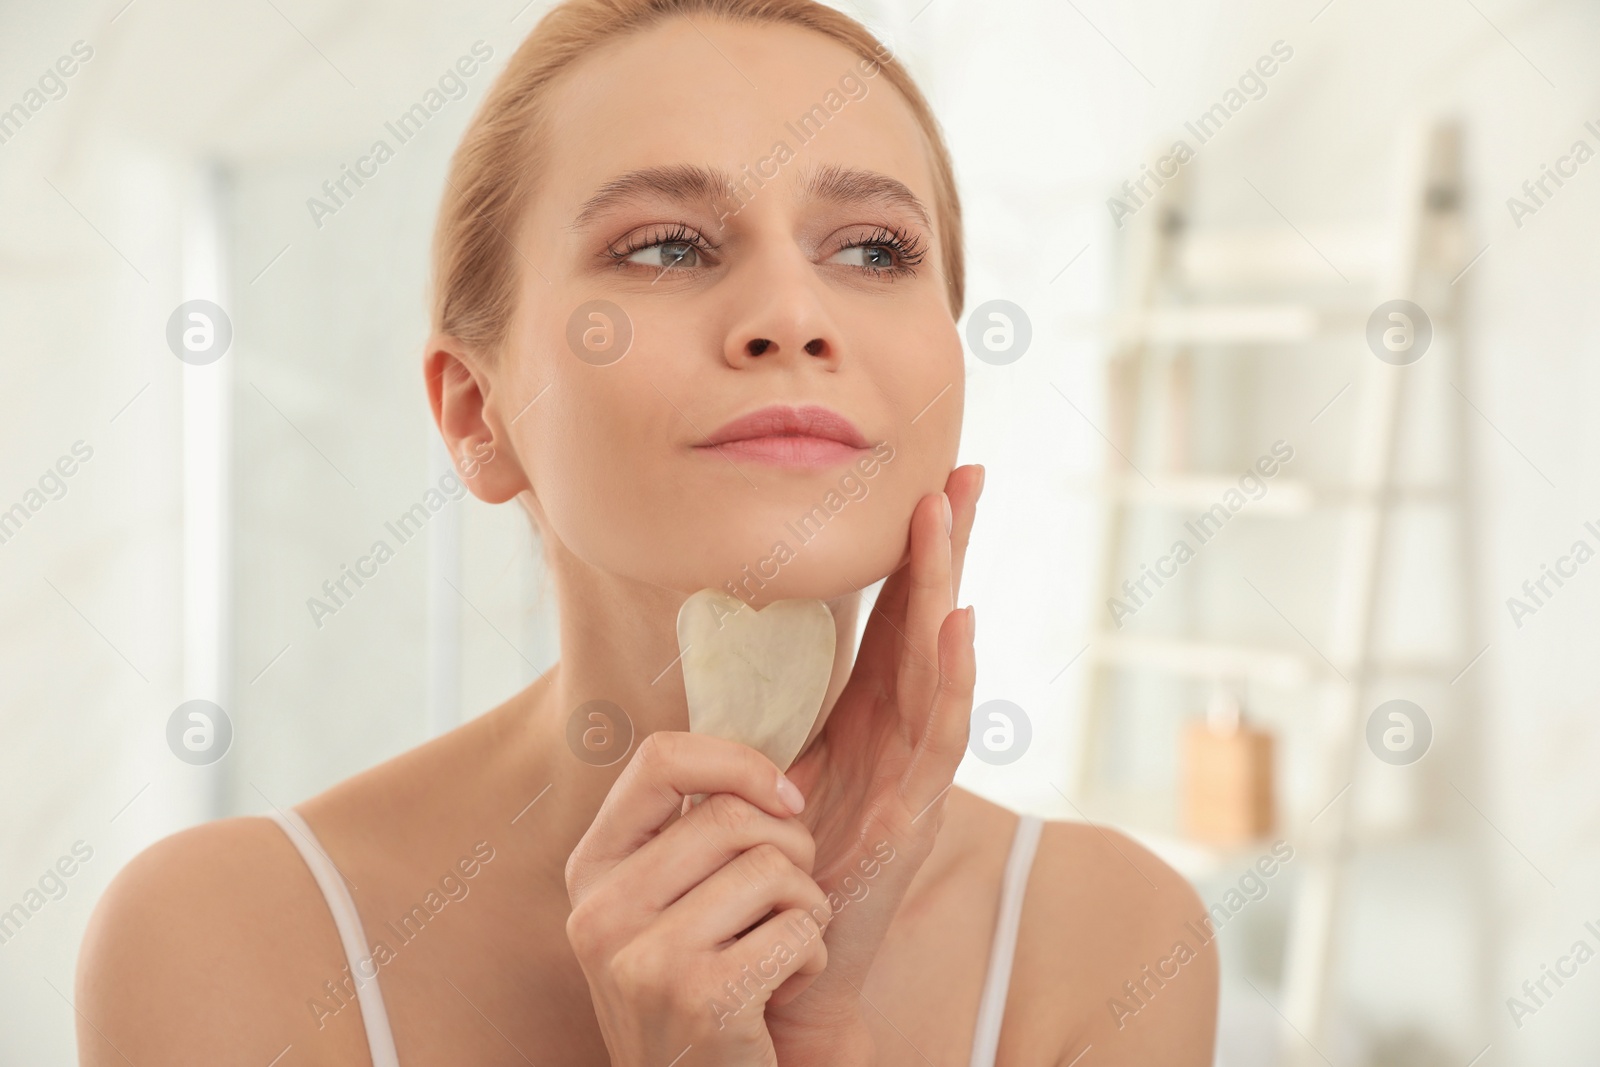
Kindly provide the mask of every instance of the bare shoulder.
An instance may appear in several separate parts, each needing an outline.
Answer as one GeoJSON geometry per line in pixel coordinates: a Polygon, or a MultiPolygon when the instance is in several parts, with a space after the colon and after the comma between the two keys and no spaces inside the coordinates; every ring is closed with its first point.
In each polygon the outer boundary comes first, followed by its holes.
{"type": "Polygon", "coordinates": [[[293,1044],[299,1063],[363,1062],[364,1039],[357,1009],[319,1020],[307,1004],[323,993],[322,982],[342,979],[344,962],[332,920],[314,879],[283,831],[265,818],[235,818],[200,825],[158,841],[128,863],[110,884],[93,913],[79,956],[76,1001],[81,1064],[271,1062],[293,1044]]]}
{"type": "Polygon", "coordinates": [[[1119,831],[1089,823],[1051,821],[1043,826],[1026,895],[1001,1062],[1072,1062],[1088,1045],[1094,1048],[1094,1063],[1105,1065],[1162,1063],[1174,1067],[1209,1067],[1213,1060],[1218,994],[1218,958],[1206,908],[1189,882],[1152,852],[1119,831]]]}
{"type": "MultiPolygon", "coordinates": [[[[271,819],[245,816],[202,824],[157,841],[127,864],[112,881],[94,911],[80,951],[76,981],[80,1062],[85,1065],[271,1063],[292,1047],[282,1064],[363,1064],[368,1062],[367,1041],[343,946],[326,900],[294,842],[271,819]]],[[[296,807],[314,829],[317,849],[334,861],[363,911],[386,900],[384,893],[418,861],[434,869],[437,831],[463,812],[485,806],[486,768],[496,762],[504,715],[490,713],[333,786],[296,807]],[[441,792],[440,782],[463,783],[441,792]]]]}

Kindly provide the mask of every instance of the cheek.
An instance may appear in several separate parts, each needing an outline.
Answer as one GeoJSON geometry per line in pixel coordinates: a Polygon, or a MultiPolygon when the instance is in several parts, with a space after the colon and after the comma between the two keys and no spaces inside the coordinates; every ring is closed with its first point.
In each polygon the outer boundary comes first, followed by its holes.
{"type": "Polygon", "coordinates": [[[543,396],[512,424],[513,435],[551,538],[578,560],[603,572],[690,592],[709,584],[692,576],[721,572],[706,561],[714,546],[714,525],[704,501],[718,486],[705,483],[707,468],[691,463],[683,445],[696,435],[692,422],[698,392],[693,354],[704,350],[704,342],[694,336],[695,323],[659,310],[631,309],[631,340],[624,356],[612,363],[585,361],[568,344],[569,309],[583,304],[584,295],[530,292],[528,321],[536,323],[525,356],[529,379],[519,384],[518,397],[543,396]]]}
{"type": "Polygon", "coordinates": [[[550,391],[517,422],[530,424],[517,435],[523,455],[527,456],[530,478],[552,535],[578,558],[610,572],[632,574],[671,502],[667,490],[671,483],[668,442],[674,438],[661,409],[677,418],[641,373],[626,370],[620,365],[599,368],[559,359],[549,379],[550,391]]]}
{"type": "MultiPolygon", "coordinates": [[[[898,434],[897,449],[910,454],[908,467],[921,471],[937,467],[946,475],[954,462],[963,416],[965,373],[963,348],[954,324],[945,320],[914,338],[898,342],[893,359],[885,362],[884,368],[874,374],[893,411],[893,428],[898,434]]],[[[937,491],[943,487],[943,477],[927,492],[937,491]]]]}
{"type": "Polygon", "coordinates": [[[885,465],[877,478],[877,488],[901,517],[898,529],[899,552],[903,555],[911,513],[922,496],[941,491],[956,461],[964,407],[965,377],[963,351],[953,323],[946,329],[932,329],[901,350],[904,354],[880,378],[894,414],[890,440],[895,450],[894,459],[885,465]]]}

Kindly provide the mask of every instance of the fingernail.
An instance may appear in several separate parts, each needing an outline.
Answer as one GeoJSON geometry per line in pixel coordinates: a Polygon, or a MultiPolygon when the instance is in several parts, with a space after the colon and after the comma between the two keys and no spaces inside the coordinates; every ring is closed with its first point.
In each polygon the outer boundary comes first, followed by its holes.
{"type": "Polygon", "coordinates": [[[979,480],[975,494],[975,500],[981,497],[986,481],[986,468],[980,464],[978,466],[978,476],[979,480]]]}
{"type": "Polygon", "coordinates": [[[952,532],[953,528],[953,515],[950,502],[946,493],[940,493],[942,503],[945,528],[948,536],[952,532]]]}
{"type": "Polygon", "coordinates": [[[966,610],[967,612],[967,626],[969,643],[975,640],[975,605],[969,605],[966,610]]]}
{"type": "Polygon", "coordinates": [[[798,814],[804,809],[805,803],[804,797],[796,786],[784,775],[780,773],[777,780],[776,790],[780,799],[794,814],[798,814]]]}

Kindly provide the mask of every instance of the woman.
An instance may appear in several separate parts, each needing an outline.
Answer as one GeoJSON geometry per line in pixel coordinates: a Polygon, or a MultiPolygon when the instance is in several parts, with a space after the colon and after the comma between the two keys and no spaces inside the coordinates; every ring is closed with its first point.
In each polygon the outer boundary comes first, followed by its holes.
{"type": "Polygon", "coordinates": [[[950,785],[966,744],[974,681],[973,614],[955,599],[984,472],[955,462],[963,403],[961,219],[948,154],[924,99],[887,50],[853,20],[806,0],[570,0],[542,20],[491,89],[453,161],[435,247],[434,325],[424,372],[438,428],[480,500],[521,502],[537,526],[560,603],[561,661],[505,705],[284,813],[205,824],[159,842],[127,866],[101,901],[83,948],[77,995],[82,1063],[396,1064],[1069,1064],[1210,1064],[1217,961],[1193,935],[1205,912],[1184,880],[1130,840],[1087,824],[1038,825],[950,785]],[[786,775],[753,747],[689,732],[674,620],[687,595],[710,586],[759,608],[784,598],[826,600],[838,634],[831,678],[810,742],[786,775]],[[859,590],[887,575],[857,651],[859,590]]]}

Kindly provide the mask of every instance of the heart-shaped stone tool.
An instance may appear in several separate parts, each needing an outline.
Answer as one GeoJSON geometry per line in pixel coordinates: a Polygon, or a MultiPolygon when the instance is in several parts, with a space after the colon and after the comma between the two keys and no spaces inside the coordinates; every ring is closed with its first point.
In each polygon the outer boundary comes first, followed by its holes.
{"type": "Polygon", "coordinates": [[[688,597],[677,616],[677,630],[691,731],[735,740],[758,749],[784,771],[798,755],[816,720],[831,678],[836,638],[835,623],[825,602],[815,599],[778,600],[759,610],[715,588],[706,588],[688,597]]]}

